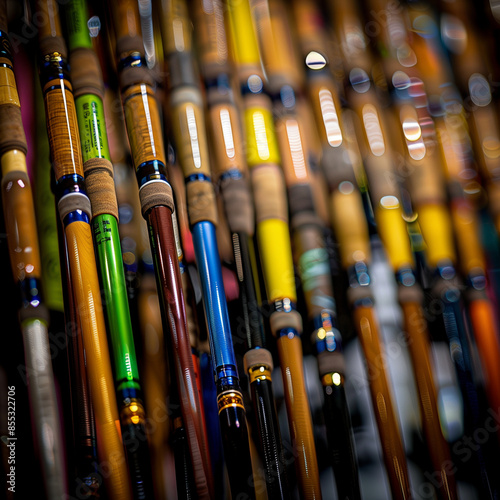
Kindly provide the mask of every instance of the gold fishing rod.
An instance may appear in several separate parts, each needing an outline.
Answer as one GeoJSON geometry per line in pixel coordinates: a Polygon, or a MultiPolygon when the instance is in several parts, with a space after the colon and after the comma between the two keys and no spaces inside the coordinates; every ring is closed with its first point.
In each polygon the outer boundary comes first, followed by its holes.
{"type": "Polygon", "coordinates": [[[316,137],[306,134],[307,127],[311,125],[300,108],[305,83],[293,42],[292,34],[284,3],[278,0],[255,2],[254,12],[264,68],[268,79],[268,89],[274,98],[274,116],[277,136],[282,158],[282,165],[289,201],[294,256],[301,280],[310,324],[313,331],[312,339],[316,349],[320,376],[325,400],[323,408],[328,439],[339,498],[360,499],[357,465],[352,434],[352,427],[345,392],[345,362],[342,350],[342,338],[337,324],[336,309],[325,235],[325,216],[319,217],[321,200],[310,164],[308,147],[316,137]]]}
{"type": "Polygon", "coordinates": [[[261,457],[265,471],[266,488],[269,498],[289,498],[290,494],[284,459],[284,453],[274,398],[271,374],[273,367],[272,355],[266,348],[266,341],[262,314],[259,308],[260,292],[253,241],[255,218],[243,142],[243,135],[232,87],[232,79],[227,39],[223,21],[222,1],[214,0],[209,2],[195,1],[195,31],[201,69],[205,85],[208,109],[208,120],[213,144],[215,181],[219,187],[232,240],[234,257],[239,285],[241,310],[244,322],[242,332],[245,336],[247,351],[244,357],[245,369],[249,376],[251,393],[261,457]]]}
{"type": "Polygon", "coordinates": [[[271,306],[270,327],[277,340],[290,431],[296,457],[295,465],[298,474],[300,491],[303,498],[321,498],[317,460],[309,405],[305,388],[301,341],[302,319],[296,308],[296,295],[290,237],[288,225],[288,211],[285,182],[281,166],[282,162],[272,112],[272,102],[265,88],[266,83],[261,68],[260,54],[254,29],[249,2],[228,0],[226,4],[228,29],[232,53],[235,60],[242,92],[243,114],[247,144],[247,159],[254,196],[258,246],[268,300],[271,306]]]}
{"type": "Polygon", "coordinates": [[[37,14],[47,21],[39,27],[40,81],[43,89],[52,162],[56,180],[55,190],[59,213],[63,224],[71,271],[71,278],[81,325],[97,431],[99,435],[99,460],[109,464],[109,473],[105,479],[109,496],[126,500],[132,497],[122,441],[117,426],[119,418],[111,369],[107,339],[90,225],[91,209],[84,182],[82,159],[72,87],[68,75],[66,46],[62,37],[57,3],[50,0],[37,2],[37,14]]]}

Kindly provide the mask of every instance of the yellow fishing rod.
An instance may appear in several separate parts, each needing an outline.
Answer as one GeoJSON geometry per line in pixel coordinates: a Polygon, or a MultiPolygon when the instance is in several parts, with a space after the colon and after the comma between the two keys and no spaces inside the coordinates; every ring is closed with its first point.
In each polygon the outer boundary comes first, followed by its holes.
{"type": "Polygon", "coordinates": [[[272,102],[265,89],[266,84],[261,69],[260,55],[248,1],[228,0],[226,4],[229,37],[241,87],[247,143],[247,159],[254,196],[258,245],[268,299],[272,307],[270,318],[271,331],[276,336],[282,374],[289,425],[296,458],[296,469],[298,474],[301,496],[308,499],[321,498],[319,477],[310,410],[304,380],[302,350],[300,335],[302,331],[302,319],[296,308],[296,295],[290,238],[288,224],[288,210],[286,192],[276,131],[273,123],[272,102]]]}

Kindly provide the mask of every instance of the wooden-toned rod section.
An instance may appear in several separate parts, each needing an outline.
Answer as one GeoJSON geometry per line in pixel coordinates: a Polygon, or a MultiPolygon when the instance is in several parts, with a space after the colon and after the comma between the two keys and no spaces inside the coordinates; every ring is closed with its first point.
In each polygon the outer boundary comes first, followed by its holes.
{"type": "Polygon", "coordinates": [[[109,463],[109,473],[105,479],[107,490],[111,498],[128,500],[132,498],[124,451],[117,423],[119,419],[110,361],[90,224],[91,208],[84,183],[82,158],[73,91],[68,74],[66,46],[62,37],[57,3],[51,0],[37,2],[37,12],[46,22],[41,25],[39,32],[40,79],[44,95],[48,132],[52,162],[56,180],[55,190],[59,213],[63,224],[70,265],[71,279],[81,326],[97,431],[99,435],[99,461],[109,463]]]}

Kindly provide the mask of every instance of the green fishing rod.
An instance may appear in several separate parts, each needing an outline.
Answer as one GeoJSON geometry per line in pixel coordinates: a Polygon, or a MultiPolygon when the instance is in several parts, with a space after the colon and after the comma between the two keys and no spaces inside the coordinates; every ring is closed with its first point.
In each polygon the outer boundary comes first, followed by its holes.
{"type": "Polygon", "coordinates": [[[72,0],[66,8],[72,82],[81,141],[86,188],[92,205],[92,229],[96,250],[101,287],[104,293],[104,307],[114,360],[115,382],[120,409],[120,418],[123,442],[126,450],[134,497],[138,499],[153,498],[153,494],[148,445],[145,429],[146,414],[144,410],[126,286],[118,228],[118,208],[113,177],[113,169],[108,144],[103,104],[104,88],[98,59],[93,49],[88,27],[85,0],[72,0]]]}

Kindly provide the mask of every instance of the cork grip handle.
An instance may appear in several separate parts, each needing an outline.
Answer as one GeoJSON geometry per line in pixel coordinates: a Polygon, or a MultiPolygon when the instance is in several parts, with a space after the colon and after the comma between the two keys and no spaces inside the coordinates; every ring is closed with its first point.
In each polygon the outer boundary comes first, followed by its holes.
{"type": "Polygon", "coordinates": [[[356,262],[361,261],[368,263],[370,259],[370,249],[368,233],[368,228],[360,194],[351,182],[344,182],[339,185],[339,189],[332,193],[330,201],[331,203],[331,216],[334,229],[340,246],[340,250],[342,265],[346,268],[353,266],[356,262]]]}
{"type": "Polygon", "coordinates": [[[193,176],[187,183],[187,198],[189,219],[192,225],[202,221],[209,221],[217,225],[217,207],[215,201],[215,191],[210,179],[211,173],[206,131],[203,113],[201,94],[198,89],[192,87],[176,88],[171,97],[172,115],[172,126],[179,156],[179,160],[186,178],[193,176]]]}
{"type": "Polygon", "coordinates": [[[134,166],[137,170],[143,164],[147,162],[157,160],[165,166],[165,155],[163,143],[163,139],[161,135],[161,126],[159,108],[152,89],[148,84],[138,84],[130,87],[123,93],[123,102],[126,125],[131,151],[133,156],[134,166]]]}
{"type": "Polygon", "coordinates": [[[288,189],[297,184],[311,184],[311,179],[307,155],[305,148],[305,142],[303,134],[303,127],[295,113],[285,114],[279,112],[279,109],[276,114],[280,117],[276,121],[276,132],[281,154],[281,164],[284,174],[286,184],[288,189]]]}
{"type": "Polygon", "coordinates": [[[79,48],[72,51],[70,55],[71,75],[75,99],[81,95],[88,94],[93,94],[98,96],[104,101],[104,88],[101,69],[97,55],[92,49],[86,48],[79,48]]]}
{"type": "MultiPolygon", "coordinates": [[[[52,163],[57,181],[62,177],[75,174],[83,177],[82,155],[74,100],[71,85],[65,80],[61,80],[61,87],[56,87],[45,92],[45,100],[46,114],[47,122],[51,124],[47,129],[52,158],[52,163]]],[[[45,86],[50,87],[51,83],[45,86]]]]}
{"type": "Polygon", "coordinates": [[[93,158],[86,161],[84,165],[85,179],[87,194],[91,202],[93,217],[104,214],[108,214],[113,215],[118,221],[118,207],[115,190],[115,186],[113,178],[113,167],[110,161],[103,158],[93,158]]]}

